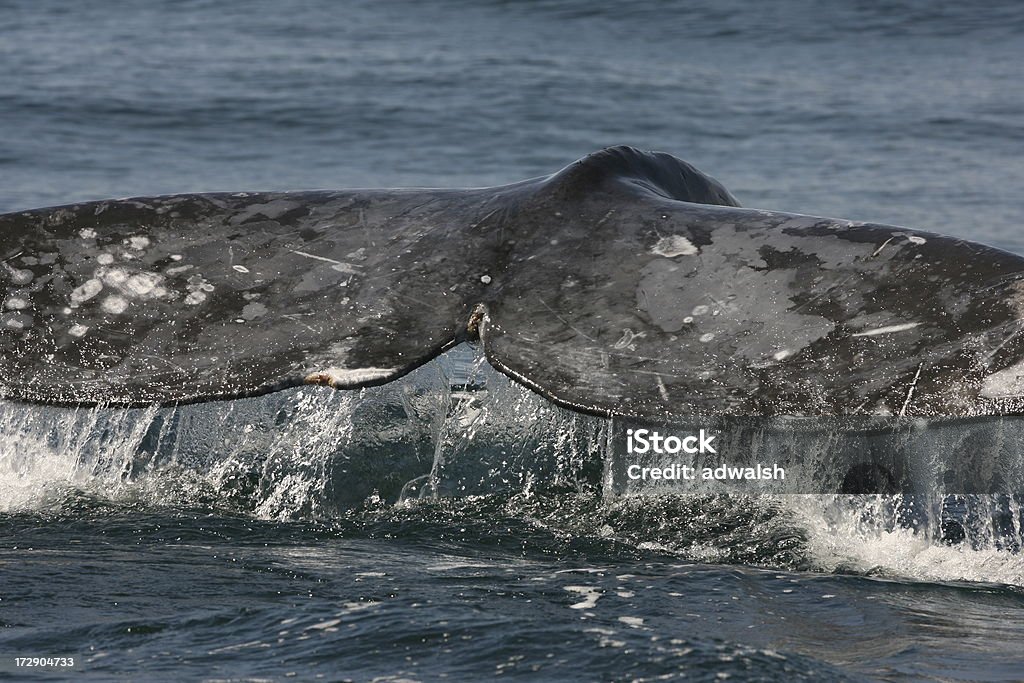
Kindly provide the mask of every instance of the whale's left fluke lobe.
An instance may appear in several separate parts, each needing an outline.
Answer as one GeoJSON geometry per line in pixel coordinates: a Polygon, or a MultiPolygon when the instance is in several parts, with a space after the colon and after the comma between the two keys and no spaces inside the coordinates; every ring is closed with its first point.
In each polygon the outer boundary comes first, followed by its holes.
{"type": "Polygon", "coordinates": [[[172,404],[251,395],[306,383],[352,388],[391,381],[464,339],[478,336],[493,366],[563,405],[587,412],[663,420],[700,415],[858,415],[961,416],[1024,412],[1024,342],[1020,338],[1024,298],[1024,259],[982,245],[900,228],[741,208],[721,184],[674,157],[619,146],[587,157],[549,177],[486,189],[182,195],[91,203],[0,215],[0,387],[6,398],[61,404],[172,404]]]}

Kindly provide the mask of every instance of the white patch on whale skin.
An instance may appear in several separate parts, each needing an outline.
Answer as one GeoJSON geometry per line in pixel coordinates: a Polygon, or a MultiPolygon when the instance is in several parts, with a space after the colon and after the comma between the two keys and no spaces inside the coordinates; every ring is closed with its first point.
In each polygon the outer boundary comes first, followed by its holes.
{"type": "Polygon", "coordinates": [[[266,314],[268,310],[266,306],[257,302],[252,302],[247,304],[242,310],[242,315],[245,320],[252,320],[266,314]]]}
{"type": "Polygon", "coordinates": [[[128,305],[128,301],[122,297],[117,295],[113,295],[106,298],[102,303],[102,307],[105,312],[116,315],[123,313],[126,309],[128,305]]]}
{"type": "Polygon", "coordinates": [[[29,307],[29,302],[25,299],[18,297],[11,297],[7,299],[4,307],[10,310],[23,310],[29,307]]]}
{"type": "Polygon", "coordinates": [[[96,271],[96,276],[102,279],[103,283],[109,286],[117,286],[123,284],[128,280],[129,276],[127,271],[121,268],[101,268],[96,271]]]}
{"type": "Polygon", "coordinates": [[[979,396],[983,398],[994,399],[1024,396],[1024,361],[1017,364],[996,372],[988,376],[983,380],[979,396]]]}
{"type": "Polygon", "coordinates": [[[125,284],[125,289],[134,296],[141,297],[148,297],[156,294],[156,290],[162,279],[161,276],[155,273],[138,273],[129,277],[125,284]]]}
{"type": "Polygon", "coordinates": [[[329,385],[333,387],[353,385],[390,377],[396,369],[392,368],[369,368],[349,369],[334,367],[330,367],[324,370],[310,373],[304,379],[306,384],[329,385]]]}
{"type": "Polygon", "coordinates": [[[678,235],[673,235],[662,237],[654,246],[651,253],[661,256],[669,258],[685,255],[694,255],[699,252],[698,248],[686,237],[678,235]]]}
{"type": "Polygon", "coordinates": [[[112,254],[108,253],[102,253],[97,256],[97,262],[101,265],[110,265],[114,263],[115,258],[112,254]]]}
{"type": "Polygon", "coordinates": [[[232,269],[240,273],[249,273],[249,269],[244,266],[240,265],[236,265],[232,266],[232,269]]]}
{"type": "MultiPolygon", "coordinates": [[[[16,269],[4,261],[3,266],[8,272],[12,283],[16,285],[25,285],[30,283],[34,278],[34,272],[28,269],[16,269]]],[[[30,259],[23,259],[23,261],[27,261],[30,259]]]]}
{"type": "Polygon", "coordinates": [[[185,298],[184,302],[189,305],[198,305],[207,299],[208,293],[213,292],[215,287],[199,274],[189,277],[186,288],[189,293],[185,298]]]}
{"type": "Polygon", "coordinates": [[[99,278],[93,278],[88,280],[78,287],[73,290],[70,295],[70,300],[73,305],[77,305],[83,303],[96,296],[103,288],[103,284],[99,278]]]}
{"type": "Polygon", "coordinates": [[[905,323],[878,328],[877,328],[856,333],[850,336],[857,337],[873,336],[906,331],[915,328],[922,323],[913,322],[915,323],[905,323]]]}
{"type": "Polygon", "coordinates": [[[69,329],[68,333],[73,337],[79,338],[85,335],[90,327],[83,325],[79,324],[75,324],[69,329]]]}
{"type": "Polygon", "coordinates": [[[917,245],[924,245],[927,241],[925,238],[913,235],[908,235],[907,240],[911,243],[917,245]]]}
{"type": "Polygon", "coordinates": [[[141,251],[150,245],[150,240],[148,237],[140,236],[134,236],[125,240],[125,244],[129,245],[132,249],[141,251]]]}

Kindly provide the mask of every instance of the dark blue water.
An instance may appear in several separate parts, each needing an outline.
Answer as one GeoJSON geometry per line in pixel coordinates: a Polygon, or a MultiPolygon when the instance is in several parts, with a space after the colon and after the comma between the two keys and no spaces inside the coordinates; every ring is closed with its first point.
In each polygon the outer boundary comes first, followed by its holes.
{"type": "MultiPolygon", "coordinates": [[[[14,669],[14,656],[75,656],[75,677],[96,680],[484,680],[498,676],[534,680],[1024,680],[1024,560],[1019,552],[1019,512],[998,501],[975,500],[971,542],[943,544],[935,520],[914,530],[884,520],[892,501],[796,496],[778,499],[612,499],[594,485],[592,455],[559,441],[570,419],[519,395],[482,402],[491,432],[477,432],[478,406],[435,387],[410,404],[399,398],[315,393],[173,417],[154,412],[111,414],[0,407],[0,678],[69,677],[71,672],[14,669]],[[559,462],[538,470],[531,457],[540,442],[559,462]]],[[[1014,2],[600,2],[256,2],[46,3],[0,0],[0,211],[110,197],[185,191],[489,185],[545,174],[605,145],[623,143],[674,153],[720,179],[744,205],[891,223],[967,237],[1024,254],[1024,7],[1014,2]]]]}

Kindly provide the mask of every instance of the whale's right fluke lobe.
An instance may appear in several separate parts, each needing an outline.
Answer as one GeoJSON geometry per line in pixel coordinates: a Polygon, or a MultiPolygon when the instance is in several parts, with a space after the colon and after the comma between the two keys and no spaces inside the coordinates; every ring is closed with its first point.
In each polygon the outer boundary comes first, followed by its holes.
{"type": "Polygon", "coordinates": [[[550,176],[498,188],[193,195],[100,202],[0,215],[0,386],[7,398],[65,404],[171,404],[256,394],[305,383],[351,388],[390,381],[463,339],[479,336],[490,363],[551,399],[582,411],[662,420],[701,415],[855,415],[958,416],[1024,411],[1024,344],[1019,337],[1024,300],[1024,259],[988,247],[903,228],[740,208],[722,184],[671,156],[621,147],[593,154],[550,176]]]}

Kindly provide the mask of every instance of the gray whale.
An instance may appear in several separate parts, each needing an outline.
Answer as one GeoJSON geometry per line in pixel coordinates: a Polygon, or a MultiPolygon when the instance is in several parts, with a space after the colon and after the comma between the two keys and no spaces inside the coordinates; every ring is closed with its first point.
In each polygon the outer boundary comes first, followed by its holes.
{"type": "Polygon", "coordinates": [[[708,416],[872,416],[965,417],[1024,413],[1024,259],[977,243],[898,227],[743,208],[720,183],[671,155],[615,146],[585,157],[553,175],[492,188],[190,194],[93,202],[0,215],[0,394],[8,399],[64,405],[179,404],[262,394],[306,383],[349,389],[390,382],[466,339],[478,339],[491,365],[558,404],[586,413],[658,421],[708,416]]]}

